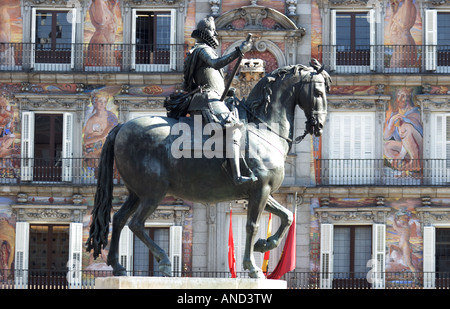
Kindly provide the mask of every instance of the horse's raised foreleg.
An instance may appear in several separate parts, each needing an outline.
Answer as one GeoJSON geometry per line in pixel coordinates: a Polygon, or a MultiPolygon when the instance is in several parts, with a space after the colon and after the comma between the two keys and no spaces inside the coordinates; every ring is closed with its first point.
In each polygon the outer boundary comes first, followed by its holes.
{"type": "Polygon", "coordinates": [[[251,195],[249,201],[247,213],[246,236],[245,250],[244,252],[243,265],[244,269],[249,270],[249,274],[250,278],[256,278],[260,279],[265,278],[264,274],[260,268],[256,264],[254,258],[254,244],[259,225],[260,216],[265,207],[270,190],[268,187],[262,187],[258,192],[251,195]]]}
{"type": "Polygon", "coordinates": [[[130,228],[133,232],[149,249],[158,263],[159,263],[159,270],[162,272],[163,276],[171,276],[172,274],[171,264],[170,260],[165,251],[156,244],[151,238],[145,230],[145,221],[156,209],[160,200],[143,200],[129,224],[130,228]]]}
{"type": "Polygon", "coordinates": [[[265,210],[277,216],[281,219],[280,225],[276,233],[271,236],[267,239],[259,239],[255,244],[254,249],[255,251],[264,253],[277,247],[281,242],[293,221],[293,216],[292,212],[287,209],[276,201],[272,196],[269,196],[266,205],[265,210]]]}
{"type": "Polygon", "coordinates": [[[120,236],[122,230],[127,221],[130,216],[135,210],[138,205],[139,198],[135,194],[130,192],[130,194],[120,209],[114,214],[113,219],[113,225],[112,230],[111,243],[107,259],[107,264],[113,267],[113,276],[123,276],[127,275],[126,270],[119,262],[119,254],[118,252],[120,236]]]}

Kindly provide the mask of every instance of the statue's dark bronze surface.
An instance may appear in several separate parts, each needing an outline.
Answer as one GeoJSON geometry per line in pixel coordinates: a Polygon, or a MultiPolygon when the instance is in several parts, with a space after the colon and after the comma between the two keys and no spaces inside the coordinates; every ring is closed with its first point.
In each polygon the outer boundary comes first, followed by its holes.
{"type": "MultiPolygon", "coordinates": [[[[244,158],[236,159],[241,162],[238,171],[251,180],[237,182],[233,164],[226,154],[227,142],[223,151],[217,150],[221,137],[215,139],[215,156],[206,155],[212,148],[207,146],[211,136],[201,134],[203,141],[193,140],[198,130],[195,116],[179,118],[152,116],[138,118],[117,126],[109,134],[102,151],[99,169],[99,178],[87,251],[93,250],[96,258],[107,244],[112,203],[113,177],[114,160],[129,193],[127,200],[113,217],[112,234],[107,263],[113,267],[114,275],[125,275],[125,269],[119,264],[118,251],[120,232],[130,217],[129,227],[149,248],[159,264],[160,269],[164,275],[171,276],[171,265],[167,254],[145,233],[144,226],[146,220],[156,209],[161,200],[168,194],[185,200],[207,204],[242,199],[248,200],[247,221],[247,232],[243,262],[244,268],[250,271],[250,278],[264,278],[263,272],[254,262],[253,251],[265,252],[278,246],[292,223],[292,213],[280,204],[271,196],[283,183],[285,160],[293,141],[295,107],[300,106],[307,119],[305,132],[321,136],[327,110],[326,93],[331,85],[329,76],[316,61],[310,66],[294,65],[278,69],[262,78],[251,92],[248,98],[237,106],[240,115],[239,126],[245,151],[244,158]],[[281,224],[277,231],[267,239],[255,240],[260,217],[264,209],[280,217],[281,224]],[[182,135],[189,131],[191,135],[182,135]]],[[[226,141],[227,122],[214,122],[217,134],[222,133],[226,141]]],[[[194,80],[198,84],[193,88],[186,88],[186,92],[194,92],[188,99],[204,91],[195,92],[197,86],[207,86],[194,80]]],[[[197,116],[205,125],[204,113],[197,116]]],[[[208,93],[205,102],[212,102],[208,93]]],[[[230,152],[235,159],[234,145],[230,152]]],[[[217,98],[221,97],[222,93],[217,93],[217,98]]]]}

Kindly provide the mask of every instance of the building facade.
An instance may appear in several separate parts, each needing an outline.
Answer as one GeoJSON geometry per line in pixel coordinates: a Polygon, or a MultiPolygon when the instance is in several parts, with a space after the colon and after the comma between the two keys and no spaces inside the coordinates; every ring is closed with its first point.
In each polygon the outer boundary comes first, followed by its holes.
{"type": "MultiPolygon", "coordinates": [[[[115,124],[145,115],[165,115],[164,98],[181,89],[184,55],[195,43],[190,35],[199,19],[214,15],[219,36],[218,55],[230,52],[252,32],[255,46],[245,57],[233,82],[239,97],[244,98],[259,79],[276,68],[299,63],[308,64],[312,57],[320,60],[334,80],[328,99],[328,120],[322,138],[308,137],[299,144],[294,144],[286,160],[284,183],[274,197],[289,209],[296,207],[297,258],[295,272],[309,274],[321,288],[329,288],[356,279],[379,289],[396,283],[434,288],[449,269],[448,254],[450,192],[447,187],[448,168],[449,66],[450,3],[446,2],[404,1],[252,0],[199,2],[184,0],[7,0],[0,3],[0,112],[2,132],[0,138],[0,226],[2,246],[2,281],[25,287],[36,280],[31,274],[60,278],[62,284],[77,287],[109,268],[105,263],[107,250],[96,260],[83,248],[88,235],[95,192],[98,159],[106,135],[115,124]],[[370,271],[378,274],[366,281],[370,271]]],[[[227,274],[228,231],[231,209],[238,271],[242,270],[241,259],[244,244],[246,203],[241,201],[204,205],[167,196],[146,224],[148,234],[169,253],[175,272],[227,274]]],[[[158,274],[157,263],[147,249],[126,227],[121,236],[120,257],[125,267],[136,275],[158,274]]],[[[116,212],[128,194],[116,172],[113,205],[116,212]]],[[[295,120],[295,136],[303,134],[305,116],[298,109],[295,120]]],[[[282,251],[282,246],[271,252],[269,271],[274,268],[282,251]]],[[[268,214],[264,213],[260,225],[261,238],[267,234],[268,214]]],[[[294,286],[300,285],[295,275],[285,277],[294,286]]],[[[256,259],[262,264],[262,255],[255,254],[256,259]]],[[[224,70],[231,72],[234,63],[224,70]]]]}

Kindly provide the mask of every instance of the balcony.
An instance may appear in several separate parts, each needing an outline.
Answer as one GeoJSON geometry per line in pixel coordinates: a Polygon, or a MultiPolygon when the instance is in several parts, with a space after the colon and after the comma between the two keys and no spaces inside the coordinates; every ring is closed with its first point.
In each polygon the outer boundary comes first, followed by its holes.
{"type": "MultiPolygon", "coordinates": [[[[435,272],[431,273],[423,272],[386,272],[374,274],[370,272],[352,273],[337,272],[331,273],[309,272],[301,272],[293,270],[280,278],[286,281],[288,289],[382,289],[450,289],[450,273],[444,272],[435,272]],[[382,278],[382,280],[370,279],[375,278],[382,278]]],[[[80,289],[94,289],[96,278],[108,277],[112,276],[112,271],[89,271],[85,270],[75,271],[70,271],[66,270],[0,270],[0,290],[5,289],[67,289],[71,288],[80,289]]],[[[173,277],[214,278],[231,278],[230,273],[225,271],[221,272],[210,271],[206,272],[196,271],[197,272],[184,271],[179,273],[174,273],[173,277]]],[[[128,276],[157,276],[160,274],[149,272],[130,272],[128,276]]],[[[248,278],[248,272],[237,272],[237,278],[248,278]]]]}
{"type": "Polygon", "coordinates": [[[443,159],[432,159],[410,160],[406,162],[402,160],[368,159],[320,159],[316,161],[316,166],[320,172],[316,185],[335,186],[404,186],[448,186],[450,183],[450,161],[443,159]]]}
{"type": "MultiPolygon", "coordinates": [[[[63,184],[86,186],[97,184],[98,167],[99,158],[57,158],[53,159],[21,158],[0,158],[0,185],[14,185],[18,184],[43,185],[65,185],[63,184]]],[[[119,172],[114,167],[113,176],[114,184],[121,184],[119,172]]]]}
{"type": "Polygon", "coordinates": [[[142,72],[182,72],[186,45],[182,44],[164,44],[152,45],[130,44],[55,44],[57,45],[34,43],[0,43],[0,54],[5,55],[0,61],[0,71],[53,72],[94,72],[99,73],[142,72]]]}
{"type": "MultiPolygon", "coordinates": [[[[433,159],[411,160],[407,164],[402,160],[364,159],[318,159],[315,163],[317,174],[316,185],[321,186],[448,186],[450,182],[450,161],[443,159],[433,159]]],[[[0,185],[13,185],[17,184],[46,185],[63,184],[74,185],[96,185],[98,169],[99,158],[58,158],[52,159],[22,158],[0,158],[0,185]]],[[[114,167],[114,184],[122,184],[119,172],[114,167]]]]}
{"type": "Polygon", "coordinates": [[[367,74],[371,73],[392,74],[423,74],[427,73],[450,74],[450,45],[363,45],[353,46],[331,45],[319,45],[319,56],[329,72],[340,74],[367,74]]]}

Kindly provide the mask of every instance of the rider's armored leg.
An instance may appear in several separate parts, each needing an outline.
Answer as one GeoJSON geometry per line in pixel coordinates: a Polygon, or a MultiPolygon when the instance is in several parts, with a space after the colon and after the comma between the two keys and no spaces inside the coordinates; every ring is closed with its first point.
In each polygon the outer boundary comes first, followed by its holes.
{"type": "Polygon", "coordinates": [[[236,128],[232,128],[233,132],[233,147],[232,156],[233,157],[229,158],[230,162],[231,170],[234,183],[237,185],[249,182],[256,181],[257,179],[253,174],[251,170],[250,171],[251,177],[242,176],[240,172],[240,145],[241,133],[240,129],[235,127],[236,128]]]}

